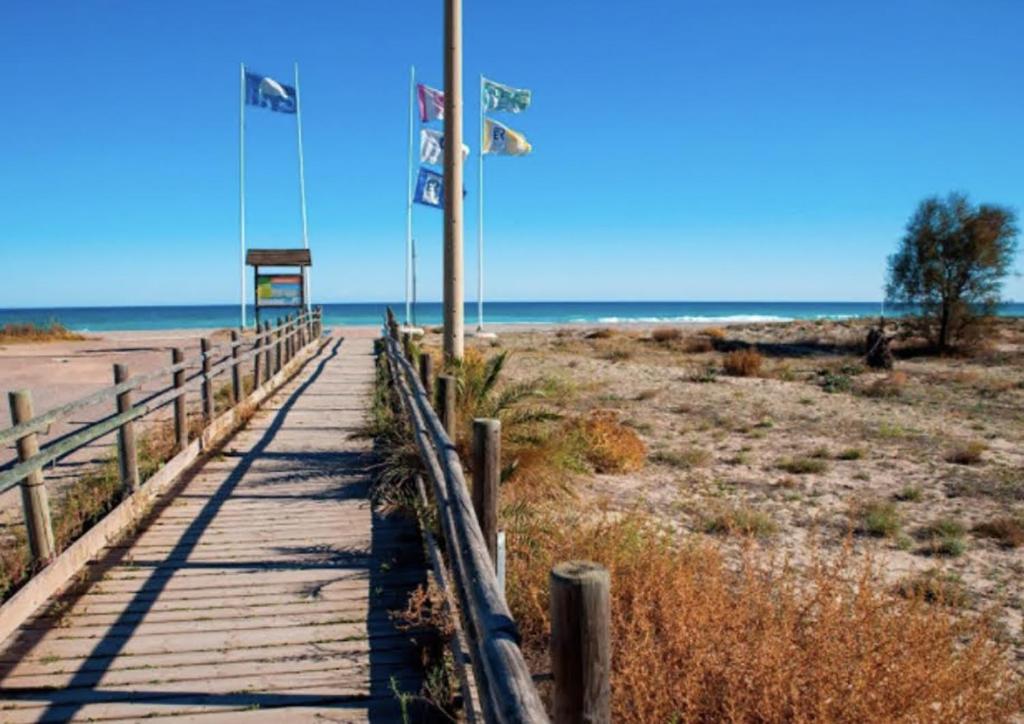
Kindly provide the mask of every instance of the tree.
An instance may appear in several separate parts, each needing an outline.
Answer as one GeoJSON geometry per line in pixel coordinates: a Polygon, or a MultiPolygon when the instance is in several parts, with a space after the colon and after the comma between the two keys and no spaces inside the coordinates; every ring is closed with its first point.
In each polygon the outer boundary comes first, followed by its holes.
{"type": "Polygon", "coordinates": [[[934,197],[923,200],[908,223],[906,232],[896,253],[889,257],[889,271],[886,291],[888,299],[915,307],[927,335],[940,351],[945,351],[973,328],[982,317],[993,314],[1000,302],[1003,280],[1010,272],[1017,246],[1016,214],[1009,208],[986,204],[974,206],[964,194],[952,193],[945,199],[934,197]]]}

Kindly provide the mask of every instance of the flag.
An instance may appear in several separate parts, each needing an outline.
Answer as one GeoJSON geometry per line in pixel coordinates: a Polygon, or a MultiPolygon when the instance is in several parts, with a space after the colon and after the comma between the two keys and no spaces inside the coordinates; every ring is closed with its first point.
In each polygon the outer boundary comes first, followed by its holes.
{"type": "Polygon", "coordinates": [[[273,111],[291,114],[295,114],[297,109],[296,92],[292,86],[283,84],[269,77],[246,71],[245,76],[246,104],[269,109],[273,111]]]}
{"type": "Polygon", "coordinates": [[[429,87],[422,84],[417,85],[419,107],[421,120],[425,122],[444,119],[444,92],[429,87]]]}
{"type": "Polygon", "coordinates": [[[485,122],[485,134],[482,152],[485,154],[518,156],[530,154],[532,147],[523,135],[498,122],[487,118],[485,122]]]}
{"type": "MultiPolygon", "coordinates": [[[[436,165],[440,165],[443,161],[444,135],[442,132],[428,128],[421,128],[420,155],[420,159],[421,163],[427,163],[436,165]]],[[[465,161],[469,154],[470,150],[466,144],[463,144],[463,160],[465,161]]]]}
{"type": "Polygon", "coordinates": [[[431,170],[421,167],[419,171],[415,192],[414,201],[417,203],[438,208],[443,208],[443,176],[431,170]]]}
{"type": "Polygon", "coordinates": [[[531,90],[512,88],[484,78],[482,89],[482,97],[481,101],[484,111],[505,111],[513,113],[520,113],[529,107],[531,100],[531,90]]]}

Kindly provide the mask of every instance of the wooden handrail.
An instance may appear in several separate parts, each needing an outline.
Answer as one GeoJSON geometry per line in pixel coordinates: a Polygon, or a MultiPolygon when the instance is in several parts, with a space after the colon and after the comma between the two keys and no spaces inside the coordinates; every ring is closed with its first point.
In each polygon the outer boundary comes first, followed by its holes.
{"type": "Polygon", "coordinates": [[[519,646],[518,630],[500,589],[488,549],[473,508],[461,463],[452,441],[430,403],[428,395],[392,333],[385,336],[385,348],[397,392],[434,490],[434,496],[446,541],[450,564],[470,636],[475,678],[486,720],[498,722],[547,722],[548,718],[519,646]]]}
{"type": "MultiPolygon", "coordinates": [[[[175,387],[173,383],[158,390],[121,413],[108,416],[49,442],[34,455],[24,460],[8,463],[0,468],[0,492],[6,491],[32,473],[78,449],[116,430],[125,424],[165,406],[186,393],[185,387],[175,387]]],[[[54,423],[77,411],[137,389],[148,382],[161,377],[172,377],[175,373],[191,369],[196,362],[183,361],[140,375],[133,376],[122,382],[103,389],[0,431],[0,446],[46,430],[54,423]]],[[[185,379],[185,383],[200,379],[211,380],[222,371],[239,365],[262,351],[253,341],[249,351],[236,357],[228,356],[205,372],[201,368],[185,379]]],[[[298,319],[320,323],[323,312],[319,309],[311,315],[303,312],[298,319]]],[[[212,359],[221,346],[208,350],[205,357],[212,359]]],[[[269,336],[276,329],[256,336],[269,336]]],[[[201,363],[205,355],[200,353],[197,360],[201,363]]],[[[284,336],[298,333],[297,328],[284,336]]]]}
{"type": "MultiPolygon", "coordinates": [[[[152,380],[171,375],[178,371],[188,369],[195,363],[184,362],[163,367],[141,375],[136,375],[121,383],[104,388],[84,397],[36,416],[29,420],[0,431],[0,445],[4,445],[30,434],[44,431],[57,422],[73,413],[107,400],[111,400],[124,392],[134,390],[152,380]]],[[[274,331],[288,327],[286,322],[274,328],[269,333],[260,332],[252,338],[233,343],[212,347],[209,353],[211,357],[225,346],[229,350],[237,345],[254,344],[257,339],[269,338],[274,331]]],[[[215,375],[231,363],[234,359],[229,356],[217,363],[211,370],[211,374],[215,375]]],[[[249,360],[255,351],[251,350],[238,357],[238,361],[249,360]]],[[[200,371],[186,379],[190,382],[202,375],[200,371]]],[[[286,333],[290,336],[297,333],[296,329],[286,333]]],[[[198,361],[202,361],[203,355],[199,353],[198,361]]],[[[305,311],[300,318],[306,317],[305,311]]]]}

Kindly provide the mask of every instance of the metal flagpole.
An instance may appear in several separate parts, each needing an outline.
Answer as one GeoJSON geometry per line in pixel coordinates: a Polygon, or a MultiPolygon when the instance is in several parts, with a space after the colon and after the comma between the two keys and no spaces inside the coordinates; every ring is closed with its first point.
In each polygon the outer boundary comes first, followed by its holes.
{"type": "Polygon", "coordinates": [[[240,320],[242,329],[246,328],[245,271],[245,255],[246,245],[245,222],[245,64],[240,63],[240,153],[239,159],[240,167],[240,201],[239,212],[240,234],[240,320]]]}
{"type": "Polygon", "coordinates": [[[478,317],[477,332],[483,332],[483,307],[484,271],[483,248],[484,204],[483,188],[484,189],[484,100],[483,94],[484,86],[484,76],[480,73],[480,127],[478,157],[478,287],[477,294],[478,298],[477,305],[478,317]]]}
{"type": "MultiPolygon", "coordinates": [[[[305,249],[309,249],[308,237],[307,214],[304,169],[304,161],[300,95],[299,76],[299,67],[297,62],[294,62],[294,76],[297,128],[297,142],[298,148],[299,170],[300,201],[303,241],[305,249]]],[[[311,312],[311,296],[309,267],[305,265],[302,269],[305,282],[305,296],[307,312],[311,312]]]]}
{"type": "Polygon", "coordinates": [[[417,298],[416,275],[416,255],[415,240],[411,239],[411,246],[412,272],[412,324],[416,326],[416,308],[417,298]]]}
{"type": "Polygon", "coordinates": [[[407,188],[406,229],[406,243],[405,318],[406,327],[410,325],[411,315],[411,294],[413,281],[412,258],[412,230],[413,196],[414,132],[415,74],[415,67],[410,65],[410,85],[408,131],[408,165],[407,188]]]}

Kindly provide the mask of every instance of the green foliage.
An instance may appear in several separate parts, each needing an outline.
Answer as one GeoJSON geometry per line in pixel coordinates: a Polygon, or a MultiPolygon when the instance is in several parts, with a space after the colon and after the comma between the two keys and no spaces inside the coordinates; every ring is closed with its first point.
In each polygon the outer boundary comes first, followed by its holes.
{"type": "Polygon", "coordinates": [[[809,457],[798,457],[794,458],[785,458],[777,463],[777,467],[782,470],[791,474],[817,474],[824,473],[828,468],[827,463],[821,459],[809,457]]]}
{"type": "Polygon", "coordinates": [[[966,338],[976,327],[979,318],[993,313],[1001,300],[1003,279],[1010,273],[1017,246],[1016,214],[1008,208],[989,204],[973,205],[964,194],[952,193],[945,199],[934,197],[923,200],[911,218],[899,248],[889,259],[887,298],[920,309],[920,328],[941,351],[966,338]]]}

